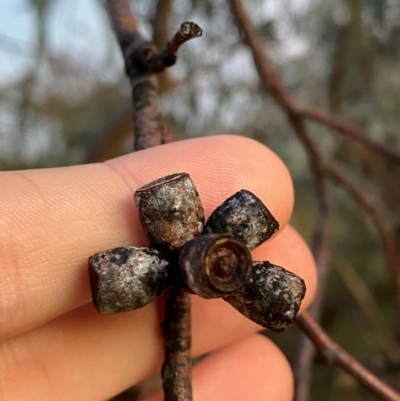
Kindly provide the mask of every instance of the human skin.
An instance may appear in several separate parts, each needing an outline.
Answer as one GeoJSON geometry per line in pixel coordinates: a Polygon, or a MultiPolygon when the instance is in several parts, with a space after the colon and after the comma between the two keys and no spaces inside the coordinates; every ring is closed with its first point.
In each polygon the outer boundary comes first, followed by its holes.
{"type": "MultiPolygon", "coordinates": [[[[159,370],[162,362],[163,347],[160,326],[163,316],[161,299],[136,311],[115,315],[98,315],[91,302],[87,263],[88,256],[105,249],[131,245],[142,246],[147,244],[133,200],[133,194],[137,188],[161,176],[179,172],[188,172],[197,186],[207,217],[225,199],[240,189],[250,190],[262,200],[278,220],[281,228],[276,235],[253,252],[254,260],[268,260],[297,274],[305,280],[308,289],[300,311],[309,305],[314,295],[316,282],[314,261],[307,246],[299,234],[288,225],[293,206],[293,186],[287,169],[276,155],[259,143],[245,138],[227,135],[183,141],[141,151],[103,163],[59,168],[0,173],[0,401],[104,400],[122,391],[159,370]]],[[[293,379],[288,362],[273,342],[255,333],[261,329],[221,299],[206,300],[192,296],[193,356],[212,351],[209,356],[193,368],[194,400],[270,400],[289,401],[293,395],[293,379]]],[[[163,400],[159,390],[145,401],[163,400]]]]}

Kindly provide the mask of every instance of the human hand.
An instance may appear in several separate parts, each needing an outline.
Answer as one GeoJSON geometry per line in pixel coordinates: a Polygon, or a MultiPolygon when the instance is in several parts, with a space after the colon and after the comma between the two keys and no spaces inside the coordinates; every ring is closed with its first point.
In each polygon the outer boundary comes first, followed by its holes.
{"type": "MultiPolygon", "coordinates": [[[[104,249],[128,245],[143,246],[146,242],[133,201],[133,194],[136,189],[152,180],[171,173],[186,172],[190,174],[199,192],[207,216],[226,198],[243,188],[254,192],[272,212],[280,224],[280,232],[253,252],[254,260],[268,260],[294,272],[306,281],[307,291],[301,310],[308,306],[314,294],[316,281],[314,262],[307,246],[301,238],[287,223],[292,212],[293,194],[291,179],[284,165],[272,152],[254,141],[240,137],[220,136],[179,142],[142,151],[103,163],[62,168],[0,173],[1,202],[0,237],[0,399],[5,401],[46,400],[104,400],[131,386],[160,369],[163,351],[161,330],[162,310],[158,301],[130,313],[115,315],[98,315],[91,302],[87,265],[88,256],[104,249]]],[[[254,333],[260,328],[221,299],[205,300],[193,295],[193,355],[214,351],[193,368],[194,400],[203,400],[292,400],[293,381],[289,365],[281,352],[271,341],[254,333]]],[[[156,392],[145,401],[162,400],[161,392],[156,392]]]]}

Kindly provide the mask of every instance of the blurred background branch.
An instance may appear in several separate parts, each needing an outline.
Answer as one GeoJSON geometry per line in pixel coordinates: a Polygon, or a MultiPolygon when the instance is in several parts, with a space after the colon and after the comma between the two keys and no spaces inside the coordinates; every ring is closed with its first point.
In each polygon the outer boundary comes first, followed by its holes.
{"type": "MultiPolygon", "coordinates": [[[[311,248],[315,258],[319,275],[319,286],[317,294],[308,312],[298,319],[299,326],[307,336],[311,336],[315,345],[322,343],[322,332],[317,323],[322,309],[325,281],[327,270],[328,240],[329,220],[331,204],[326,179],[332,179],[338,185],[347,190],[372,218],[383,239],[384,251],[387,267],[388,275],[393,283],[394,295],[395,300],[400,301],[400,282],[396,259],[393,250],[393,235],[381,212],[368,197],[369,195],[353,183],[332,163],[328,164],[320,149],[311,138],[305,123],[305,116],[297,111],[300,109],[297,102],[291,95],[274,71],[261,37],[257,32],[241,0],[230,0],[230,5],[239,29],[243,34],[243,40],[251,50],[254,61],[262,86],[275,100],[287,115],[288,121],[299,141],[306,151],[311,171],[315,178],[315,193],[318,204],[318,213],[315,225],[311,248]]],[[[296,385],[296,391],[295,400],[300,401],[307,401],[310,397],[311,376],[310,369],[312,358],[314,353],[304,335],[300,334],[297,353],[294,362],[294,369],[296,385]]],[[[360,366],[356,370],[351,367],[359,364],[347,357],[342,358],[344,352],[326,337],[327,353],[338,350],[339,357],[331,360],[343,368],[365,385],[386,399],[400,399],[400,395],[396,396],[394,391],[389,389],[379,390],[384,385],[375,377],[370,380],[371,374],[360,366]],[[353,365],[346,366],[347,361],[353,365]]],[[[378,143],[373,149],[377,151],[383,147],[378,143]]],[[[326,114],[326,119],[334,120],[326,114]]],[[[324,350],[318,349],[324,355],[324,350]]]]}

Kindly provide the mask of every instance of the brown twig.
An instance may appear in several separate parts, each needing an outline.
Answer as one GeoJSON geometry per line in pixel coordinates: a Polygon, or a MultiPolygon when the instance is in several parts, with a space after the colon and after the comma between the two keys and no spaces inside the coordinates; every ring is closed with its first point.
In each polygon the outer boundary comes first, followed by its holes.
{"type": "Polygon", "coordinates": [[[338,121],[323,110],[313,108],[301,107],[286,89],[272,68],[270,62],[265,53],[264,46],[259,36],[254,28],[254,26],[240,0],[230,0],[231,6],[237,18],[240,28],[244,34],[244,42],[251,48],[255,64],[257,70],[263,86],[266,91],[270,93],[286,112],[290,113],[289,118],[310,119],[326,126],[334,130],[343,135],[358,141],[374,151],[400,163],[400,153],[376,141],[355,129],[351,124],[338,121]]]}
{"type": "Polygon", "coordinates": [[[380,398],[387,401],[400,401],[400,394],[390,386],[385,384],[370,371],[344,350],[326,334],[320,326],[313,319],[308,312],[304,312],[297,320],[298,325],[308,336],[320,354],[328,364],[334,364],[346,371],[361,384],[380,398]]]}
{"type": "Polygon", "coordinates": [[[370,290],[348,259],[336,249],[334,253],[333,262],[333,266],[342,280],[348,291],[351,294],[370,323],[376,334],[376,337],[382,349],[389,361],[396,365],[400,363],[400,345],[380,312],[379,308],[370,290]]]}
{"type": "Polygon", "coordinates": [[[166,48],[163,52],[164,61],[167,65],[171,65],[175,63],[177,58],[177,53],[181,45],[187,41],[193,38],[202,36],[202,29],[197,25],[191,22],[187,22],[182,24],[180,29],[174,36],[171,40],[167,42],[166,48]]]}
{"type": "MultiPolygon", "coordinates": [[[[158,96],[158,82],[156,74],[175,63],[179,47],[188,40],[201,36],[202,32],[201,28],[192,22],[185,22],[172,39],[168,42],[164,51],[158,53],[154,43],[144,39],[138,31],[137,24],[132,14],[127,0],[107,0],[109,11],[125,62],[125,70],[130,82],[132,90],[134,130],[135,134],[134,147],[135,151],[173,141],[174,137],[165,123],[160,110],[158,96]]],[[[165,343],[165,360],[162,371],[164,392],[166,401],[192,401],[191,374],[191,356],[190,352],[191,342],[190,297],[179,288],[174,288],[166,295],[165,312],[165,320],[163,326],[163,332],[165,343]]]]}
{"type": "MultiPolygon", "coordinates": [[[[328,247],[330,222],[332,212],[331,201],[327,183],[321,175],[317,175],[315,182],[315,190],[318,200],[319,210],[316,223],[315,224],[311,249],[316,262],[318,274],[318,289],[314,300],[308,311],[314,319],[319,320],[323,302],[324,287],[327,270],[327,266],[329,254],[328,247]]],[[[315,352],[314,348],[304,333],[300,333],[297,346],[297,351],[294,358],[293,365],[296,392],[295,393],[295,401],[308,401],[311,383],[311,366],[313,358],[315,352]]]]}
{"type": "Polygon", "coordinates": [[[312,108],[299,108],[298,111],[301,116],[310,120],[321,124],[329,128],[346,137],[351,138],[361,143],[369,149],[398,163],[400,163],[400,153],[397,151],[382,143],[371,138],[348,122],[342,121],[339,116],[332,116],[325,111],[317,108],[312,108]]]}
{"type": "MultiPolygon", "coordinates": [[[[153,41],[157,48],[162,49],[165,45],[165,41],[169,34],[169,23],[173,5],[173,0],[158,0],[154,16],[151,22],[153,30],[153,41]]],[[[159,75],[159,93],[162,94],[171,90],[173,90],[177,83],[168,73],[168,70],[166,70],[159,75]]],[[[162,142],[163,144],[173,142],[176,140],[170,129],[163,132],[162,142]]]]}
{"type": "MultiPolygon", "coordinates": [[[[133,129],[132,110],[131,105],[124,109],[121,113],[110,125],[104,127],[99,134],[99,139],[93,148],[89,149],[84,162],[90,163],[103,161],[121,155],[126,146],[127,139],[131,137],[133,129]]],[[[173,0],[158,0],[154,18],[152,19],[153,37],[153,41],[158,48],[162,48],[169,33],[169,21],[173,3],[173,0]]],[[[173,89],[176,83],[168,74],[167,70],[158,75],[159,81],[159,96],[173,89]]],[[[175,141],[175,138],[170,130],[166,130],[165,135],[162,139],[162,143],[169,143],[175,141]]],[[[119,21],[114,21],[113,26],[119,21]]]]}
{"type": "MultiPolygon", "coordinates": [[[[309,157],[310,167],[315,177],[315,184],[319,206],[319,212],[314,234],[312,248],[317,263],[321,285],[324,281],[326,269],[328,223],[330,212],[328,188],[324,178],[324,170],[325,162],[321,151],[311,139],[306,129],[303,119],[298,113],[295,100],[284,87],[271,67],[270,62],[265,53],[263,45],[241,1],[237,0],[231,0],[230,3],[240,28],[244,35],[244,40],[251,49],[255,65],[259,75],[263,88],[272,95],[275,100],[287,114],[289,122],[299,140],[305,149],[309,157]]],[[[298,352],[295,359],[294,368],[296,380],[296,400],[301,401],[308,399],[309,387],[311,380],[310,367],[314,351],[304,336],[300,336],[298,352]]],[[[312,314],[318,318],[322,303],[322,291],[321,287],[312,307],[312,314]]]]}
{"type": "Polygon", "coordinates": [[[382,238],[385,254],[386,263],[388,267],[389,276],[393,282],[396,293],[397,303],[400,307],[400,275],[398,271],[394,250],[394,243],[392,234],[384,214],[367,195],[338,170],[325,162],[319,150],[311,140],[305,128],[301,112],[294,99],[280,81],[279,78],[270,66],[270,62],[264,50],[263,44],[255,29],[240,0],[230,0],[232,8],[237,18],[240,28],[244,34],[244,41],[248,44],[252,51],[255,65],[259,74],[262,85],[266,91],[270,92],[276,101],[283,109],[287,114],[294,131],[308,153],[313,171],[318,174],[322,174],[328,177],[338,185],[346,189],[356,202],[366,211],[373,221],[382,238]]]}
{"type": "Polygon", "coordinates": [[[311,368],[311,364],[315,353],[315,348],[309,340],[307,336],[304,332],[300,332],[297,343],[296,348],[296,353],[292,365],[295,383],[295,388],[294,401],[306,401],[310,399],[310,392],[312,376],[311,368]]]}
{"type": "Polygon", "coordinates": [[[165,346],[165,361],[162,368],[162,375],[165,401],[192,401],[192,395],[191,370],[192,369],[190,348],[191,350],[191,312],[190,295],[184,290],[175,285],[165,297],[166,304],[165,315],[165,320],[163,324],[163,330],[165,346]]]}
{"type": "Polygon", "coordinates": [[[362,207],[371,219],[375,227],[378,231],[381,237],[383,245],[383,249],[389,278],[394,289],[398,316],[398,321],[400,321],[400,274],[397,262],[394,234],[390,228],[390,223],[383,212],[373,200],[371,196],[365,192],[338,170],[330,166],[325,166],[325,172],[326,176],[339,186],[343,188],[349,193],[356,203],[362,207]]]}
{"type": "Polygon", "coordinates": [[[172,138],[168,128],[163,119],[160,109],[158,97],[158,80],[156,75],[176,62],[176,53],[180,45],[188,40],[201,36],[203,30],[195,24],[190,22],[183,23],[181,28],[171,41],[172,45],[167,45],[165,50],[158,52],[154,43],[143,38],[137,30],[137,24],[130,10],[127,0],[108,0],[109,11],[125,62],[125,70],[130,82],[132,91],[134,129],[135,134],[134,149],[140,150],[164,143],[172,138]]]}
{"type": "Polygon", "coordinates": [[[152,28],[153,32],[153,41],[158,49],[162,48],[165,44],[165,40],[169,35],[170,29],[170,19],[173,7],[174,0],[158,0],[157,5],[155,9],[154,15],[151,21],[152,28]]]}
{"type": "Polygon", "coordinates": [[[156,52],[155,46],[150,42],[144,39],[139,33],[136,21],[132,14],[127,0],[108,0],[107,2],[114,29],[125,61],[125,70],[130,82],[132,90],[133,114],[135,138],[134,139],[134,149],[139,150],[162,144],[162,133],[167,128],[163,120],[160,110],[158,98],[158,86],[157,77],[149,71],[147,64],[149,60],[156,52]]]}
{"type": "Polygon", "coordinates": [[[108,0],[107,3],[114,30],[117,36],[118,41],[123,52],[129,46],[131,42],[135,40],[136,36],[140,36],[138,32],[138,27],[136,19],[133,16],[130,9],[129,2],[126,0],[108,0]]]}

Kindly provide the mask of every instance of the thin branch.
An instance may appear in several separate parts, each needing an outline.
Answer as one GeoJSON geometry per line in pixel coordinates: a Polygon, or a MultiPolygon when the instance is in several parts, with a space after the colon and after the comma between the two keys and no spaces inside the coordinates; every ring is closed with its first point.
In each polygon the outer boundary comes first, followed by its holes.
{"type": "Polygon", "coordinates": [[[255,29],[255,28],[244,7],[242,1],[238,0],[230,0],[231,8],[236,18],[239,29],[244,33],[244,41],[251,49],[255,66],[257,70],[262,86],[266,92],[270,93],[274,99],[282,108],[287,115],[290,123],[299,140],[303,145],[308,154],[312,169],[315,174],[320,175],[323,169],[323,156],[318,148],[308,135],[303,119],[299,114],[295,100],[282,84],[279,78],[272,68],[270,61],[266,55],[263,44],[255,29]]]}
{"type": "Polygon", "coordinates": [[[134,139],[134,149],[139,150],[162,144],[162,133],[167,128],[163,120],[160,110],[158,98],[158,86],[157,77],[150,73],[146,65],[148,61],[153,55],[157,53],[155,46],[150,42],[144,39],[139,33],[136,21],[132,14],[127,0],[108,0],[107,3],[114,28],[125,62],[125,69],[126,73],[129,78],[132,90],[133,114],[135,138],[134,139]]]}
{"type": "Polygon", "coordinates": [[[303,117],[321,124],[333,130],[346,137],[350,138],[359,142],[371,150],[381,155],[386,157],[395,162],[400,163],[400,153],[392,148],[382,143],[371,138],[348,122],[342,121],[341,122],[340,117],[331,115],[321,109],[308,107],[310,108],[302,108],[298,109],[299,114],[303,117]]]}
{"type": "MultiPolygon", "coordinates": [[[[325,280],[328,268],[328,261],[329,253],[328,248],[330,223],[332,215],[332,208],[328,185],[321,175],[317,175],[315,182],[315,189],[318,201],[318,214],[314,229],[313,238],[311,249],[316,262],[318,274],[318,281],[317,292],[314,300],[308,311],[314,319],[318,321],[320,316],[324,299],[324,294],[325,280]]],[[[315,351],[313,346],[308,339],[305,333],[300,333],[297,346],[297,351],[294,358],[293,364],[293,368],[295,380],[295,401],[308,401],[310,397],[311,379],[311,367],[313,358],[315,351]]]]}
{"type": "Polygon", "coordinates": [[[353,297],[369,321],[375,332],[378,340],[382,349],[385,353],[388,359],[394,364],[400,364],[400,346],[394,335],[380,312],[379,308],[367,285],[359,275],[353,266],[346,257],[336,250],[334,254],[334,261],[333,265],[338,274],[349,292],[353,297]]]}
{"type": "MultiPolygon", "coordinates": [[[[324,178],[330,178],[350,192],[354,199],[367,210],[377,227],[383,239],[387,264],[390,277],[396,277],[395,286],[397,298],[400,298],[400,284],[398,284],[398,275],[394,273],[394,263],[392,242],[388,231],[385,227],[382,220],[376,217],[377,210],[381,214],[379,210],[371,202],[367,202],[365,196],[342,174],[332,166],[328,165],[319,149],[311,139],[305,127],[304,116],[296,101],[287,90],[271,67],[271,63],[266,54],[263,43],[257,33],[253,24],[240,0],[229,0],[239,28],[244,34],[244,42],[251,48],[255,66],[258,72],[261,83],[264,89],[269,92],[286,113],[289,121],[296,135],[308,154],[311,169],[315,176],[317,184],[321,191],[325,186],[324,178]]],[[[327,231],[317,232],[321,230],[317,225],[314,238],[313,248],[319,267],[325,272],[326,264],[323,257],[325,246],[323,246],[324,241],[317,236],[323,234],[327,231]]],[[[313,351],[309,348],[300,354],[296,365],[304,369],[310,364],[313,351]]],[[[339,365],[363,382],[358,376],[363,367],[354,370],[354,364],[347,366],[345,361],[349,362],[351,357],[346,354],[346,358],[339,358],[339,365]]],[[[298,400],[308,400],[308,379],[303,377],[306,382],[298,400]]],[[[316,300],[313,314],[318,315],[322,298],[316,300]]],[[[300,323],[310,318],[314,325],[318,325],[307,312],[304,319],[300,317],[300,323]]],[[[323,199],[320,201],[320,211],[327,207],[327,201],[323,199]]],[[[309,337],[311,332],[305,329],[309,326],[299,323],[309,337]]],[[[319,216],[324,218],[324,212],[319,216]]]]}
{"type": "MultiPolygon", "coordinates": [[[[122,112],[120,116],[108,126],[104,127],[103,131],[99,133],[99,139],[93,148],[89,149],[84,162],[90,163],[102,161],[121,155],[126,145],[127,139],[132,135],[133,127],[131,105],[127,109],[122,112]]],[[[165,44],[168,35],[169,19],[173,4],[173,0],[158,0],[154,17],[152,21],[153,33],[153,41],[157,48],[162,48],[165,44]]],[[[167,70],[159,75],[159,93],[160,95],[171,90],[175,85],[175,81],[168,75],[167,70]]],[[[175,138],[170,130],[166,130],[165,135],[161,140],[163,144],[175,141],[175,138]]],[[[116,21],[112,23],[115,27],[116,21]]],[[[114,12],[112,15],[117,16],[114,12]]]]}
{"type": "Polygon", "coordinates": [[[131,42],[135,40],[136,36],[139,36],[138,31],[138,27],[136,19],[133,16],[130,9],[129,2],[126,0],[108,0],[107,3],[114,30],[116,34],[119,43],[123,52],[129,46],[131,42]]]}
{"type": "Polygon", "coordinates": [[[384,249],[386,262],[389,276],[393,284],[395,290],[398,309],[400,312],[400,276],[395,258],[393,234],[389,228],[388,220],[383,212],[371,201],[367,195],[338,170],[334,167],[327,164],[324,159],[320,151],[311,140],[305,128],[302,115],[299,112],[300,108],[297,105],[295,100],[290,94],[280,81],[279,78],[270,66],[270,61],[265,52],[263,44],[254,27],[241,1],[239,0],[230,0],[231,5],[238,22],[240,28],[244,34],[244,40],[249,46],[253,54],[254,62],[264,89],[269,92],[286,113],[295,133],[307,151],[314,174],[321,174],[325,175],[337,184],[345,189],[354,199],[366,211],[373,221],[382,238],[384,249]]]}
{"type": "Polygon", "coordinates": [[[181,25],[180,30],[174,35],[172,39],[167,42],[166,48],[163,53],[164,61],[165,65],[173,65],[176,61],[177,57],[177,53],[180,47],[186,42],[191,39],[202,36],[202,29],[197,25],[192,22],[186,22],[181,25]]]}
{"type": "Polygon", "coordinates": [[[308,336],[320,354],[328,364],[334,364],[346,371],[361,384],[377,396],[386,401],[400,401],[400,394],[392,387],[384,383],[373,374],[329,337],[306,311],[296,320],[298,325],[308,336]]]}
{"type": "Polygon", "coordinates": [[[163,330],[165,346],[165,361],[162,368],[162,373],[164,393],[164,401],[192,401],[192,393],[191,372],[192,368],[191,357],[191,310],[190,295],[184,290],[175,285],[165,296],[166,307],[165,308],[165,320],[163,324],[163,330]]]}
{"type": "MultiPolygon", "coordinates": [[[[319,212],[314,232],[312,248],[317,264],[321,286],[323,287],[327,266],[327,242],[328,224],[330,212],[328,189],[323,175],[325,162],[321,151],[309,136],[302,117],[298,114],[295,100],[285,88],[271,67],[270,62],[265,53],[264,47],[241,1],[237,0],[231,0],[230,4],[239,26],[244,35],[244,40],[251,49],[255,65],[264,89],[269,92],[286,113],[289,121],[296,135],[308,154],[310,167],[315,177],[315,186],[317,194],[319,212]]],[[[311,378],[310,368],[314,352],[303,334],[299,340],[299,346],[294,365],[296,384],[296,401],[308,401],[311,378]]],[[[321,287],[312,307],[312,314],[318,319],[323,299],[322,288],[321,287]]]]}
{"type": "Polygon", "coordinates": [[[400,153],[370,138],[366,135],[358,131],[348,123],[336,121],[334,117],[322,110],[304,107],[300,106],[283,85],[277,75],[273,70],[270,62],[266,55],[263,43],[256,31],[253,24],[240,0],[229,0],[233,11],[238,20],[238,24],[244,35],[244,42],[251,48],[255,64],[264,89],[271,94],[278,104],[280,104],[285,111],[290,113],[292,117],[296,116],[301,119],[307,118],[317,122],[337,131],[339,133],[358,141],[374,151],[400,163],[400,153]]]}
{"type": "MultiPolygon", "coordinates": [[[[174,1],[172,0],[158,0],[154,16],[151,21],[153,32],[153,41],[157,48],[162,49],[165,45],[166,39],[169,35],[170,18],[174,1]]],[[[159,90],[160,94],[170,91],[176,87],[177,83],[168,73],[168,70],[167,70],[159,74],[159,90]]],[[[168,143],[176,140],[171,131],[168,130],[164,132],[164,136],[162,139],[162,143],[168,143]]]]}
{"type": "Polygon", "coordinates": [[[154,16],[151,21],[152,26],[153,30],[153,41],[159,49],[165,45],[166,39],[169,35],[170,18],[173,6],[174,0],[158,0],[155,10],[154,16]]]}
{"type": "MultiPolygon", "coordinates": [[[[162,72],[165,68],[175,64],[179,47],[188,40],[201,36],[202,32],[201,28],[192,22],[185,22],[177,33],[167,44],[165,50],[158,52],[154,43],[144,39],[138,31],[136,22],[130,10],[128,0],[107,0],[108,5],[115,32],[125,61],[125,71],[130,81],[132,93],[134,129],[135,134],[134,145],[134,151],[170,142],[174,139],[160,112],[157,73],[162,72]]],[[[162,370],[165,401],[192,401],[191,366],[191,333],[190,296],[178,287],[172,289],[165,297],[165,320],[163,324],[163,332],[165,344],[165,359],[162,370]]]]}
{"type": "Polygon", "coordinates": [[[386,217],[386,216],[377,205],[369,194],[365,192],[338,170],[330,166],[325,166],[325,173],[329,179],[330,179],[339,186],[343,188],[349,193],[356,203],[362,207],[371,219],[375,228],[377,229],[382,239],[384,255],[389,277],[394,289],[398,316],[398,321],[400,321],[400,274],[397,260],[394,235],[390,227],[390,223],[386,217]]]}
{"type": "Polygon", "coordinates": [[[153,42],[144,39],[138,31],[136,22],[130,10],[128,0],[108,0],[109,11],[125,62],[125,70],[130,82],[132,90],[134,129],[135,134],[134,149],[140,150],[164,143],[172,138],[171,134],[167,132],[169,128],[165,123],[161,114],[158,97],[158,80],[156,75],[175,63],[179,46],[188,40],[201,36],[202,29],[192,22],[183,23],[179,31],[167,45],[165,50],[159,52],[153,42]]]}
{"type": "Polygon", "coordinates": [[[308,401],[310,398],[310,393],[312,377],[311,365],[315,352],[315,348],[304,332],[300,332],[296,348],[296,353],[292,365],[295,383],[295,388],[294,401],[308,401]]]}
{"type": "Polygon", "coordinates": [[[248,14],[243,5],[242,1],[238,0],[229,0],[232,11],[236,18],[238,26],[244,35],[243,40],[251,48],[255,66],[264,89],[271,94],[278,104],[287,112],[289,112],[294,115],[298,114],[296,106],[296,101],[284,87],[276,73],[272,69],[271,64],[265,53],[263,42],[257,33],[253,24],[248,14]]]}

